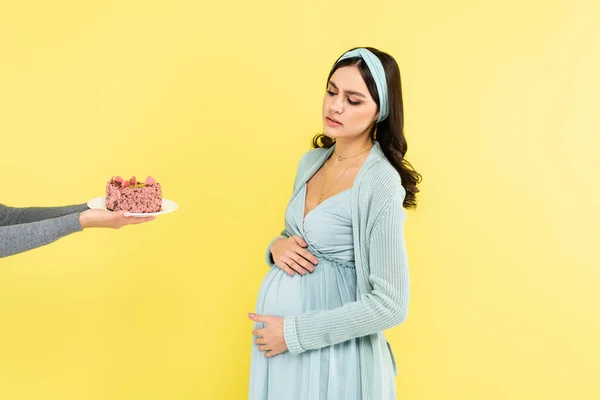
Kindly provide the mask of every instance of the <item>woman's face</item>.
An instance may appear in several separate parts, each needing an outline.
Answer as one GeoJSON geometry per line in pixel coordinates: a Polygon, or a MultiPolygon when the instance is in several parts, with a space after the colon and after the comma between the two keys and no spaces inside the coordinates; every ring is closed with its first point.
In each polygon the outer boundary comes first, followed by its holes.
{"type": "Polygon", "coordinates": [[[322,113],[324,128],[324,134],[329,137],[337,139],[342,138],[356,138],[369,133],[373,124],[377,121],[378,116],[376,104],[370,94],[357,66],[347,66],[337,69],[331,77],[323,100],[322,113]]]}

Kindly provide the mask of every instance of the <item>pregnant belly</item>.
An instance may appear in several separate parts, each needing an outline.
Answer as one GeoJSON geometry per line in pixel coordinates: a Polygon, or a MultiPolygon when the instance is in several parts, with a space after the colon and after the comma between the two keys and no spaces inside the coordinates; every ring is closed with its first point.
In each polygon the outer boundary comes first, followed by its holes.
{"type": "Polygon", "coordinates": [[[332,309],[339,307],[348,302],[356,301],[356,274],[354,269],[326,260],[319,260],[319,264],[315,268],[314,273],[308,273],[304,276],[297,274],[290,276],[278,268],[273,268],[266,276],[262,283],[257,301],[257,312],[262,315],[287,316],[297,315],[308,311],[332,309]]]}

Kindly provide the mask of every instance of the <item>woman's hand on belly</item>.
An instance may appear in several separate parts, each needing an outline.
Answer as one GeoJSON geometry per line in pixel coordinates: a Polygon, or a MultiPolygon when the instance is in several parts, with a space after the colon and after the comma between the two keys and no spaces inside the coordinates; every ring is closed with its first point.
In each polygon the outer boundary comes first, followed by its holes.
{"type": "Polygon", "coordinates": [[[317,258],[307,250],[306,251],[307,244],[300,236],[296,235],[287,238],[282,238],[274,242],[271,246],[271,251],[275,264],[281,269],[292,277],[296,272],[302,275],[314,271],[314,267],[318,262],[317,258]]]}
{"type": "Polygon", "coordinates": [[[265,328],[252,330],[253,335],[257,336],[255,343],[260,351],[264,351],[267,358],[273,357],[288,350],[284,335],[283,324],[284,319],[280,317],[270,316],[265,316],[249,313],[247,317],[256,322],[260,322],[266,324],[265,328]]]}

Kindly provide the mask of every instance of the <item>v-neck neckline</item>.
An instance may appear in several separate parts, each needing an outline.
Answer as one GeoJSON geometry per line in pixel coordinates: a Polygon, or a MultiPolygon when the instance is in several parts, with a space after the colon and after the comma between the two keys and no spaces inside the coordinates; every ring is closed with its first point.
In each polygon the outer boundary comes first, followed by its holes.
{"type": "Polygon", "coordinates": [[[373,150],[377,143],[374,140],[373,145],[367,154],[366,159],[360,167],[358,171],[352,186],[333,195],[327,198],[320,203],[312,209],[306,213],[306,200],[308,189],[308,183],[312,177],[316,174],[329,158],[334,151],[336,146],[336,144],[327,149],[327,151],[310,173],[304,180],[303,184],[304,190],[302,214],[303,216],[302,221],[304,222],[310,213],[316,209],[322,204],[326,202],[330,199],[335,197],[353,188],[362,170],[369,160],[372,154],[373,150]]]}
{"type": "MultiPolygon", "coordinates": [[[[332,147],[325,149],[325,152],[317,158],[313,165],[308,169],[300,181],[293,194],[296,195],[302,190],[303,186],[307,184],[310,179],[323,165],[333,152],[335,148],[335,143],[332,147]]],[[[365,161],[361,167],[354,181],[352,188],[355,188],[351,197],[356,198],[357,194],[356,190],[358,189],[357,185],[359,186],[364,172],[368,169],[367,165],[369,165],[377,159],[383,157],[379,144],[376,140],[372,142],[374,145],[370,150],[365,161]]],[[[357,204],[353,201],[352,209],[353,215],[356,211],[357,204]]],[[[304,215],[305,209],[305,205],[303,205],[302,215],[304,215]]],[[[310,211],[302,219],[303,223],[310,211]]]]}
{"type": "Polygon", "coordinates": [[[304,182],[303,195],[302,209],[303,215],[303,221],[305,221],[308,216],[315,210],[325,203],[334,198],[350,190],[354,187],[352,186],[337,193],[329,197],[322,201],[316,206],[308,211],[308,213],[306,213],[306,202],[308,190],[308,182],[304,182]]]}

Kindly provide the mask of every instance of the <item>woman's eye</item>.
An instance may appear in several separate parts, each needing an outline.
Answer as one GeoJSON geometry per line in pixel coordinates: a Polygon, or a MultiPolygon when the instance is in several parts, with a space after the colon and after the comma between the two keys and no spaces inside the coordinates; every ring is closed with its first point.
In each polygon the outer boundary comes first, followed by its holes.
{"type": "MultiPolygon", "coordinates": [[[[349,104],[355,106],[361,104],[361,103],[359,100],[358,102],[352,101],[349,97],[347,100],[349,104]]],[[[334,96],[338,94],[330,90],[327,90],[326,93],[330,96],[334,96]]]]}

